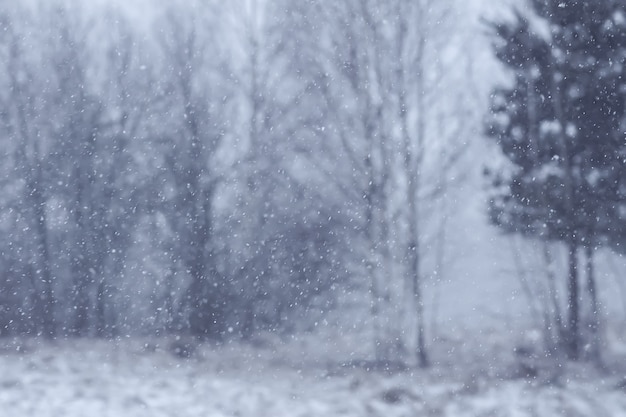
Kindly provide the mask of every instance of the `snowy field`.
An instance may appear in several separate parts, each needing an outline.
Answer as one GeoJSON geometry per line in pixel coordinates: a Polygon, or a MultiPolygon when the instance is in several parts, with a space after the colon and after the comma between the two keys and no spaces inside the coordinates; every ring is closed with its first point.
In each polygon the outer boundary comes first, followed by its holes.
{"type": "Polygon", "coordinates": [[[254,345],[200,346],[190,359],[180,359],[170,352],[170,341],[133,339],[116,342],[72,340],[44,344],[34,340],[5,340],[1,342],[0,369],[0,417],[110,417],[263,416],[271,417],[292,416],[477,416],[528,416],[611,417],[626,416],[626,379],[617,359],[602,372],[585,365],[578,365],[529,379],[516,376],[514,363],[508,346],[493,344],[487,349],[455,341],[441,341],[433,368],[427,371],[409,370],[391,375],[383,372],[367,372],[367,363],[357,360],[341,363],[324,360],[328,353],[305,340],[283,343],[270,340],[258,342],[254,345]]]}

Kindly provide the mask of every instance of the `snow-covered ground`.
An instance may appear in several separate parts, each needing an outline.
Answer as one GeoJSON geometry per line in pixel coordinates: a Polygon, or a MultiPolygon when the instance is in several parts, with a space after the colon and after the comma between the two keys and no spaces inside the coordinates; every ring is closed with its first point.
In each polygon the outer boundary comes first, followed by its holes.
{"type": "Polygon", "coordinates": [[[442,340],[432,359],[436,365],[428,371],[410,370],[392,375],[381,372],[367,372],[367,363],[356,360],[331,361],[327,344],[313,345],[314,338],[282,342],[270,338],[257,341],[254,346],[237,344],[219,346],[201,345],[190,359],[181,359],[170,353],[170,342],[163,339],[131,339],[114,342],[86,340],[69,340],[47,343],[34,340],[0,340],[0,417],[71,417],[250,416],[260,417],[303,416],[484,416],[568,416],[611,417],[626,416],[626,378],[619,364],[601,372],[587,365],[569,365],[554,378],[525,379],[516,377],[513,356],[507,346],[494,343],[493,335],[485,334],[484,341],[489,345],[469,344],[461,340],[442,340]]]}

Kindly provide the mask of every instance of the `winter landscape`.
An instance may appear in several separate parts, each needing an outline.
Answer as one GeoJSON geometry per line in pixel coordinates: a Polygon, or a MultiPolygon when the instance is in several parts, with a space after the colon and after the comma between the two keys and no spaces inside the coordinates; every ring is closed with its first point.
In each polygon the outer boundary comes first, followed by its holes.
{"type": "Polygon", "coordinates": [[[453,0],[127,0],[0,0],[0,412],[2,417],[199,416],[279,416],[626,417],[626,0],[521,1],[453,0]]]}

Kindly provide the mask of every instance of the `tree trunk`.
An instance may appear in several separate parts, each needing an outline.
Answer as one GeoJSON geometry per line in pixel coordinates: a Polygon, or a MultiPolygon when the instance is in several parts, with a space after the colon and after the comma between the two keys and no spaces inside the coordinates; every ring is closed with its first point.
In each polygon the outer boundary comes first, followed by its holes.
{"type": "Polygon", "coordinates": [[[548,289],[551,302],[552,316],[552,321],[555,328],[551,333],[553,338],[551,341],[551,350],[557,348],[563,341],[563,335],[565,334],[565,330],[563,326],[563,320],[556,285],[556,279],[553,267],[553,260],[548,241],[544,240],[542,244],[543,259],[544,259],[546,271],[546,276],[548,283],[548,289]]]}
{"type": "MultiPolygon", "coordinates": [[[[408,184],[409,190],[408,194],[410,213],[410,236],[409,249],[411,258],[410,265],[410,274],[413,279],[413,294],[416,308],[417,356],[418,365],[423,368],[427,367],[429,363],[427,355],[425,340],[425,327],[423,297],[421,288],[419,234],[419,221],[418,202],[420,182],[420,170],[419,166],[423,157],[423,147],[426,131],[426,124],[425,86],[424,63],[426,40],[425,36],[418,39],[416,86],[417,92],[416,102],[417,118],[415,148],[415,156],[409,160],[410,164],[408,171],[409,177],[408,184]]],[[[419,18],[423,18],[421,12],[419,18]]],[[[413,148],[409,143],[409,149],[413,148]]]]}
{"type": "Polygon", "coordinates": [[[74,239],[74,248],[72,248],[71,270],[71,274],[73,278],[72,299],[73,316],[70,331],[74,336],[85,336],[89,329],[90,299],[89,295],[90,283],[90,273],[88,263],[88,255],[87,242],[88,236],[84,235],[86,230],[85,220],[83,187],[80,168],[77,168],[75,173],[76,187],[76,193],[73,210],[75,224],[74,239]]]}
{"type": "Polygon", "coordinates": [[[516,275],[518,279],[522,291],[526,297],[532,322],[537,326],[540,326],[542,319],[541,314],[536,304],[536,295],[533,291],[528,279],[527,273],[521,260],[521,251],[517,244],[516,237],[514,237],[509,240],[511,247],[516,275]]]}
{"type": "Polygon", "coordinates": [[[408,268],[407,273],[412,285],[412,293],[416,317],[416,354],[419,367],[428,367],[428,361],[425,343],[425,328],[423,298],[420,279],[419,226],[419,217],[417,203],[419,184],[419,178],[417,166],[417,161],[411,157],[410,143],[407,148],[407,153],[405,165],[408,176],[408,190],[407,194],[408,210],[409,236],[407,244],[407,254],[408,268]]]}
{"type": "Polygon", "coordinates": [[[33,200],[35,215],[39,261],[39,274],[42,285],[42,289],[39,296],[41,305],[41,318],[42,332],[45,337],[51,339],[56,336],[55,303],[56,304],[53,287],[53,280],[51,270],[51,260],[49,252],[47,220],[46,203],[41,187],[43,186],[43,180],[41,172],[41,167],[37,165],[35,174],[35,181],[31,189],[31,195],[33,200]]]}
{"type": "Polygon", "coordinates": [[[590,299],[591,316],[590,321],[590,335],[591,339],[589,342],[591,348],[590,353],[591,359],[598,362],[601,360],[600,341],[600,334],[599,305],[597,297],[597,291],[596,287],[594,263],[593,259],[594,253],[593,242],[589,241],[585,247],[587,289],[590,299]]]}
{"type": "MultiPolygon", "coordinates": [[[[87,285],[86,286],[87,277],[82,275],[78,275],[74,284],[73,293],[73,320],[71,326],[71,333],[76,336],[83,336],[87,334],[89,330],[90,300],[87,285]]],[[[83,268],[79,268],[79,270],[83,270],[83,268]]],[[[83,262],[78,261],[79,264],[83,262]]]]}
{"type": "Polygon", "coordinates": [[[570,236],[568,243],[568,280],[567,284],[568,294],[568,330],[567,353],[569,358],[573,360],[578,360],[580,356],[580,342],[579,319],[579,297],[578,274],[578,245],[575,236],[570,236]]]}
{"type": "Polygon", "coordinates": [[[106,301],[105,299],[107,295],[106,286],[104,281],[100,281],[97,287],[96,304],[95,308],[96,334],[99,337],[103,338],[107,336],[107,331],[108,329],[106,317],[106,301]]]}
{"type": "Polygon", "coordinates": [[[367,156],[365,163],[365,168],[367,172],[369,183],[365,198],[366,200],[366,216],[365,222],[367,241],[369,246],[368,257],[365,263],[370,282],[370,288],[369,290],[371,298],[370,311],[372,322],[373,338],[372,342],[374,351],[375,361],[380,362],[384,361],[386,356],[383,350],[384,342],[382,333],[381,318],[381,291],[379,283],[378,271],[379,265],[375,222],[378,220],[375,218],[374,197],[376,193],[376,180],[374,177],[371,157],[367,156]]]}
{"type": "Polygon", "coordinates": [[[415,240],[409,243],[410,252],[416,253],[412,257],[410,268],[410,273],[413,278],[413,295],[415,303],[416,313],[417,346],[416,351],[418,365],[423,368],[427,367],[429,363],[425,345],[425,333],[424,318],[423,297],[420,284],[419,269],[419,257],[417,254],[418,249],[417,240],[415,240]]]}
{"type": "MultiPolygon", "coordinates": [[[[564,237],[567,243],[568,251],[568,279],[567,283],[568,295],[568,331],[567,352],[569,359],[578,360],[580,356],[579,304],[578,271],[578,239],[576,227],[576,215],[574,207],[575,201],[574,176],[568,140],[565,134],[566,129],[565,114],[562,101],[564,93],[561,88],[558,78],[553,76],[552,81],[553,98],[552,103],[559,126],[558,138],[564,174],[563,183],[565,195],[563,203],[565,208],[565,228],[564,237]]],[[[554,68],[559,71],[559,64],[555,61],[554,68]]]]}

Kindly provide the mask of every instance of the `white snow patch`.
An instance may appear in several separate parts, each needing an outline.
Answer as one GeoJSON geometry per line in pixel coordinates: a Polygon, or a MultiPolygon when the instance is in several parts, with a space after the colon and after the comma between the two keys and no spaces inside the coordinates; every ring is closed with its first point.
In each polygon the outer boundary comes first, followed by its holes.
{"type": "Polygon", "coordinates": [[[579,372],[586,377],[566,379],[559,385],[547,385],[520,379],[497,378],[468,371],[474,367],[458,364],[456,368],[443,369],[444,364],[427,371],[413,370],[394,375],[367,372],[363,369],[308,362],[295,363],[298,351],[289,344],[258,349],[243,345],[199,346],[195,358],[180,361],[168,352],[165,340],[150,341],[126,340],[116,343],[100,341],[73,340],[53,343],[23,342],[23,350],[4,349],[0,357],[0,415],[13,417],[48,416],[80,417],[117,416],[135,417],[188,416],[271,416],[447,416],[452,417],[475,416],[609,416],[626,415],[626,397],[618,380],[590,377],[584,369],[579,372]]]}

